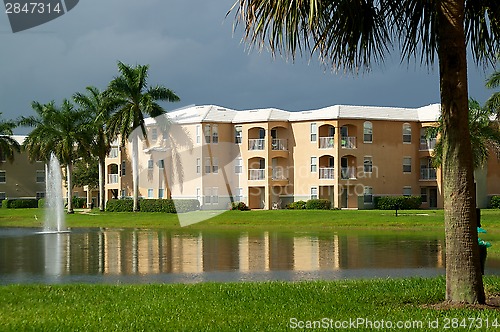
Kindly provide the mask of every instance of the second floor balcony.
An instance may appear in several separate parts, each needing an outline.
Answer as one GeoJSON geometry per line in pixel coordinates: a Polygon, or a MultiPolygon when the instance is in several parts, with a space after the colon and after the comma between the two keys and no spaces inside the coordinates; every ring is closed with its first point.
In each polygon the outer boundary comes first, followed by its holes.
{"type": "Polygon", "coordinates": [[[342,167],[341,172],[341,178],[345,180],[348,179],[356,179],[356,168],[354,167],[342,167]]]}
{"type": "Polygon", "coordinates": [[[264,150],[265,144],[265,139],[249,139],[248,142],[248,150],[264,150]]]}
{"type": "Polygon", "coordinates": [[[265,178],[265,169],[250,169],[249,171],[249,175],[248,179],[252,181],[259,180],[264,180],[265,178]]]}
{"type": "Polygon", "coordinates": [[[117,174],[108,174],[108,184],[117,184],[119,179],[119,175],[117,174]]]}
{"type": "Polygon", "coordinates": [[[287,143],[287,139],[272,139],[272,150],[283,151],[287,151],[288,149],[287,143]]]}
{"type": "Polygon", "coordinates": [[[435,168],[432,168],[424,167],[420,169],[420,180],[436,180],[437,178],[437,172],[435,168]]]}
{"type": "Polygon", "coordinates": [[[341,139],[341,147],[345,149],[355,149],[356,147],[356,137],[347,136],[343,136],[341,139]]]}
{"type": "Polygon", "coordinates": [[[319,148],[322,149],[333,149],[334,147],[334,138],[333,136],[330,136],[326,137],[319,137],[319,148]]]}
{"type": "Polygon", "coordinates": [[[333,180],[334,178],[334,169],[333,167],[321,168],[320,166],[319,171],[319,179],[329,179],[333,180]]]}
{"type": "Polygon", "coordinates": [[[429,139],[421,138],[420,143],[420,150],[422,151],[428,150],[432,150],[435,148],[436,142],[437,141],[436,138],[429,139]]]}

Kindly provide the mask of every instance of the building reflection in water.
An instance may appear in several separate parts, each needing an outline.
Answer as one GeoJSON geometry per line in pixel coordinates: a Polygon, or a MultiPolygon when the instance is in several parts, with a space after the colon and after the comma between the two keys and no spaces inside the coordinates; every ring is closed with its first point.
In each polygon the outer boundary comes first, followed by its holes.
{"type": "Polygon", "coordinates": [[[427,268],[444,268],[444,239],[438,237],[391,235],[347,235],[333,233],[329,235],[302,234],[279,232],[244,233],[219,232],[179,233],[167,231],[143,230],[110,230],[75,231],[68,234],[31,235],[22,237],[8,237],[0,239],[0,274],[35,273],[53,276],[62,275],[148,275],[166,273],[181,274],[185,273],[194,274],[206,272],[235,271],[243,273],[278,271],[336,271],[344,269],[427,268]]]}

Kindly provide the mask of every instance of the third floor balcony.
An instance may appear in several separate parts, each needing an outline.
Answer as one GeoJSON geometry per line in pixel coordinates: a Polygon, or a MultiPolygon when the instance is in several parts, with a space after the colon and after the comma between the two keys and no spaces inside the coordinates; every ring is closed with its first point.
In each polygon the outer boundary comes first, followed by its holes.
{"type": "Polygon", "coordinates": [[[249,139],[248,142],[248,149],[251,150],[264,150],[265,146],[265,139],[249,139]]]}

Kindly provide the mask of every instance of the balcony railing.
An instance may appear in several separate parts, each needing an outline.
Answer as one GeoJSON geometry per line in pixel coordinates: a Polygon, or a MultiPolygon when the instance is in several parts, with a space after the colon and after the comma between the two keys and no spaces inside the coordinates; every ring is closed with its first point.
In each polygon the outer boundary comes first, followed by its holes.
{"type": "Polygon", "coordinates": [[[333,149],[334,147],[334,137],[320,137],[319,140],[319,148],[322,149],[333,149]]]}
{"type": "Polygon", "coordinates": [[[264,180],[265,178],[265,169],[250,169],[249,172],[249,180],[264,180]]]}
{"type": "Polygon", "coordinates": [[[326,168],[319,168],[319,179],[334,179],[334,169],[333,167],[330,167],[326,168]]]}
{"type": "Polygon", "coordinates": [[[341,138],[341,147],[347,149],[352,149],[356,148],[356,137],[351,137],[345,136],[341,138]]]}
{"type": "Polygon", "coordinates": [[[420,142],[420,150],[432,150],[435,148],[436,142],[437,141],[436,138],[431,138],[433,139],[421,139],[420,142]]]}
{"type": "Polygon", "coordinates": [[[288,177],[284,169],[280,168],[276,168],[272,170],[272,179],[275,180],[287,180],[288,178],[288,177]]]}
{"type": "Polygon", "coordinates": [[[356,179],[356,168],[354,167],[342,167],[341,170],[341,178],[344,179],[356,179]]]}
{"type": "Polygon", "coordinates": [[[108,184],[116,184],[118,183],[119,175],[117,174],[108,174],[108,184]]]}
{"type": "Polygon", "coordinates": [[[436,168],[429,168],[423,167],[425,168],[421,168],[420,173],[420,180],[436,180],[437,178],[436,168]]]}
{"type": "Polygon", "coordinates": [[[111,149],[109,154],[109,158],[117,158],[119,153],[119,149],[114,147],[112,148],[111,149]]]}
{"type": "Polygon", "coordinates": [[[248,142],[248,149],[251,150],[264,150],[265,143],[265,139],[249,139],[248,142]]]}
{"type": "Polygon", "coordinates": [[[287,145],[287,139],[272,139],[272,150],[286,151],[288,150],[287,145]]]}

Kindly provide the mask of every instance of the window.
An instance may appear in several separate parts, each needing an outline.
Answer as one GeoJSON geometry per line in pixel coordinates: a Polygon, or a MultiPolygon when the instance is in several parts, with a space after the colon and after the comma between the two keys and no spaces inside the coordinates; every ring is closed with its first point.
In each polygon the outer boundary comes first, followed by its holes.
{"type": "Polygon", "coordinates": [[[373,164],[372,157],[366,156],[364,158],[364,172],[367,173],[372,173],[373,168],[373,164]]]}
{"type": "Polygon", "coordinates": [[[403,172],[406,173],[411,173],[411,157],[404,157],[403,160],[403,172]]]}
{"type": "Polygon", "coordinates": [[[124,198],[127,196],[127,192],[124,188],[122,191],[121,189],[121,197],[124,198]]]}
{"type": "Polygon", "coordinates": [[[373,139],[373,126],[371,122],[367,121],[365,121],[363,126],[363,130],[364,136],[363,134],[364,139],[364,143],[372,143],[373,139]]]}
{"type": "Polygon", "coordinates": [[[204,191],[204,204],[211,204],[211,188],[205,188],[204,191]]]}
{"type": "Polygon", "coordinates": [[[373,188],[368,186],[365,186],[364,189],[364,203],[373,203],[373,188]]]}
{"type": "Polygon", "coordinates": [[[121,176],[125,176],[126,174],[126,165],[125,161],[122,161],[121,168],[121,176]]]}
{"type": "Polygon", "coordinates": [[[235,197],[235,201],[240,202],[243,200],[243,188],[236,188],[235,195],[236,193],[235,197]]]}
{"type": "Polygon", "coordinates": [[[318,199],[318,188],[316,187],[311,187],[310,196],[311,199],[318,199]]]}
{"type": "Polygon", "coordinates": [[[215,188],[212,188],[212,204],[218,204],[219,202],[218,192],[218,188],[217,187],[213,187],[215,188]]]}
{"type": "Polygon", "coordinates": [[[200,204],[202,203],[201,198],[201,188],[196,188],[196,198],[200,203],[200,204]]]}
{"type": "Polygon", "coordinates": [[[235,143],[237,144],[241,144],[242,142],[242,126],[235,126],[235,143]]]}
{"type": "Polygon", "coordinates": [[[6,193],[4,192],[0,192],[0,200],[2,200],[6,199],[6,193]]]}
{"type": "MultiPolygon", "coordinates": [[[[36,199],[41,199],[45,198],[45,192],[36,192],[36,199]]],[[[4,194],[4,198],[1,197],[2,192],[1,194],[0,192],[0,199],[5,199],[5,193],[2,194],[4,194]]]]}
{"type": "Polygon", "coordinates": [[[311,157],[310,160],[310,164],[311,172],[317,172],[317,157],[311,157]]]}
{"type": "Polygon", "coordinates": [[[242,169],[243,166],[242,165],[243,163],[242,158],[237,158],[235,161],[235,173],[237,174],[241,174],[243,170],[242,169]]]}
{"type": "Polygon", "coordinates": [[[201,143],[201,125],[196,125],[196,143],[199,144],[201,143]]]}
{"type": "Polygon", "coordinates": [[[211,167],[210,158],[206,157],[208,158],[205,158],[205,173],[208,174],[211,172],[211,167]]]}
{"type": "Polygon", "coordinates": [[[215,145],[216,144],[218,143],[218,125],[216,124],[215,123],[212,127],[212,141],[215,145]]]}
{"type": "Polygon", "coordinates": [[[421,199],[422,203],[426,203],[427,201],[427,189],[428,188],[425,187],[421,188],[421,199]]]}
{"type": "Polygon", "coordinates": [[[0,183],[6,183],[6,171],[0,171],[0,183]]]}
{"type": "Polygon", "coordinates": [[[410,186],[407,186],[403,188],[403,196],[411,196],[412,192],[412,190],[410,186]]]}
{"type": "Polygon", "coordinates": [[[316,142],[317,140],[317,124],[315,123],[311,123],[310,126],[310,138],[311,142],[316,142]]]}
{"type": "Polygon", "coordinates": [[[159,199],[163,199],[164,195],[164,189],[162,188],[161,187],[158,191],[158,197],[159,199]]]}
{"type": "Polygon", "coordinates": [[[157,128],[153,128],[151,132],[151,137],[152,141],[156,141],[158,138],[157,128]]]}
{"type": "Polygon", "coordinates": [[[149,160],[148,161],[148,170],[152,170],[154,165],[154,161],[151,159],[149,160]]]}
{"type": "Polygon", "coordinates": [[[148,189],[148,195],[147,193],[148,197],[149,198],[153,198],[153,189],[149,188],[151,189],[148,189]]]}
{"type": "Polygon", "coordinates": [[[197,158],[196,161],[196,173],[199,174],[201,173],[201,158],[197,158]]]}
{"type": "Polygon", "coordinates": [[[158,165],[160,169],[164,169],[164,160],[163,159],[158,161],[158,165]]]}
{"type": "Polygon", "coordinates": [[[213,157],[212,162],[212,172],[215,174],[219,173],[218,172],[218,159],[217,157],[213,157]]]}
{"type": "Polygon", "coordinates": [[[78,198],[79,198],[79,192],[75,191],[74,193],[73,191],[73,197],[78,198]]]}
{"type": "Polygon", "coordinates": [[[45,171],[43,170],[37,170],[36,173],[36,183],[45,183],[45,171]]]}
{"type": "Polygon", "coordinates": [[[403,124],[403,143],[411,144],[411,125],[407,123],[403,124]]]}
{"type": "Polygon", "coordinates": [[[210,143],[211,139],[211,128],[210,124],[208,124],[204,126],[204,131],[205,141],[206,143],[210,143]]]}

